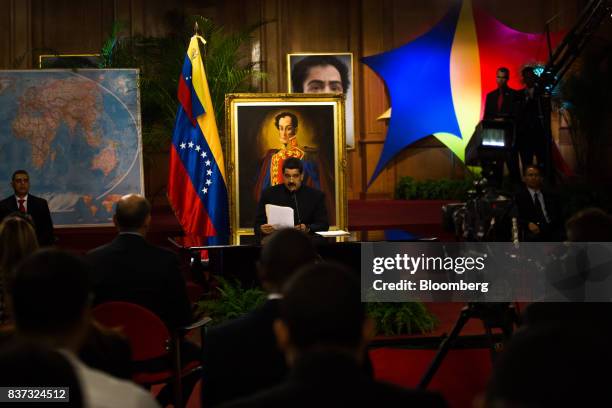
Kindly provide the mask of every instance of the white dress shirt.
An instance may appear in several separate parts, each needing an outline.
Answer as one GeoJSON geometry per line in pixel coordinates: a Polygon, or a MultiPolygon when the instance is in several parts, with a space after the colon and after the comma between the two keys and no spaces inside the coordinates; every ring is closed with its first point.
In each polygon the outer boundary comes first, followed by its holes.
{"type": "Polygon", "coordinates": [[[108,374],[96,369],[90,368],[78,359],[78,357],[68,350],[60,350],[64,356],[68,359],[74,368],[81,385],[84,402],[84,406],[90,408],[115,408],[119,407],[130,408],[160,408],[160,406],[150,393],[135,384],[131,382],[113,377],[108,374]]]}

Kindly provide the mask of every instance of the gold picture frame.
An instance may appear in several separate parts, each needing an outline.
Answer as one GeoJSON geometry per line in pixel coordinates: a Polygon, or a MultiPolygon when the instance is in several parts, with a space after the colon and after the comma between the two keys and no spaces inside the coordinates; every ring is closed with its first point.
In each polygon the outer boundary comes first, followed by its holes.
{"type": "Polygon", "coordinates": [[[102,61],[102,57],[101,54],[42,54],[38,56],[38,69],[61,69],[84,68],[93,68],[97,69],[102,61]]]}
{"type": "Polygon", "coordinates": [[[326,195],[326,199],[331,230],[344,230],[347,226],[346,166],[346,148],[344,119],[344,97],[340,95],[326,95],[271,93],[227,94],[225,99],[226,113],[226,129],[225,136],[230,212],[231,244],[238,244],[252,242],[254,220],[258,197],[264,186],[266,167],[264,159],[266,155],[283,147],[278,139],[278,132],[275,127],[274,119],[279,113],[288,111],[296,115],[299,121],[297,140],[304,150],[311,153],[312,164],[317,166],[319,186],[326,195]]]}
{"type": "Polygon", "coordinates": [[[324,57],[322,56],[332,57],[345,66],[348,70],[348,88],[345,93],[345,133],[347,148],[352,151],[355,147],[356,132],[355,115],[354,70],[353,59],[353,53],[347,52],[338,53],[330,52],[300,52],[296,53],[287,53],[287,75],[288,93],[298,92],[293,88],[293,74],[294,68],[298,62],[308,57],[324,57]]]}

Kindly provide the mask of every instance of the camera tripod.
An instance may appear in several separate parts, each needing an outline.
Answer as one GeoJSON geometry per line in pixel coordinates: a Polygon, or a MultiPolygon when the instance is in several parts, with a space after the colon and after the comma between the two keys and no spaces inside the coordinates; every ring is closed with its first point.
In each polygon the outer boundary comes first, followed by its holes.
{"type": "Polygon", "coordinates": [[[475,318],[482,321],[485,329],[486,338],[490,348],[492,361],[495,357],[495,354],[502,349],[502,343],[494,341],[493,332],[493,328],[501,328],[503,341],[508,340],[512,334],[514,325],[519,323],[518,315],[513,304],[509,303],[468,303],[462,310],[453,328],[448,336],[442,341],[434,358],[418,385],[418,389],[426,389],[442,362],[448,352],[455,342],[464,326],[470,319],[475,318]]]}

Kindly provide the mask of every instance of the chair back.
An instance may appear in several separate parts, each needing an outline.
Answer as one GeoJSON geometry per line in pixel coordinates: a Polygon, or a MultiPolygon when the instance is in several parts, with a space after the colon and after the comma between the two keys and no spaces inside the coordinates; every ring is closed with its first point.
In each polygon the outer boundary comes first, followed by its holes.
{"type": "Polygon", "coordinates": [[[141,306],[132,303],[115,301],[101,304],[93,308],[93,316],[97,321],[110,328],[119,328],[123,334],[127,335],[132,351],[132,360],[139,361],[166,356],[168,353],[168,346],[170,339],[170,334],[167,328],[161,319],[151,311],[141,306]]]}

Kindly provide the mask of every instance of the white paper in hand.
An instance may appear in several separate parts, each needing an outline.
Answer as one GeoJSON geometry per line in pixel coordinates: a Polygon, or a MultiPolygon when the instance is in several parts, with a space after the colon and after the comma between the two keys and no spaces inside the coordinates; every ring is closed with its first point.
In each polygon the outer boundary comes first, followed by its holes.
{"type": "Polygon", "coordinates": [[[266,204],[265,208],[267,219],[267,223],[271,225],[276,229],[289,228],[294,228],[294,210],[290,207],[271,205],[273,204],[266,204]]]}

